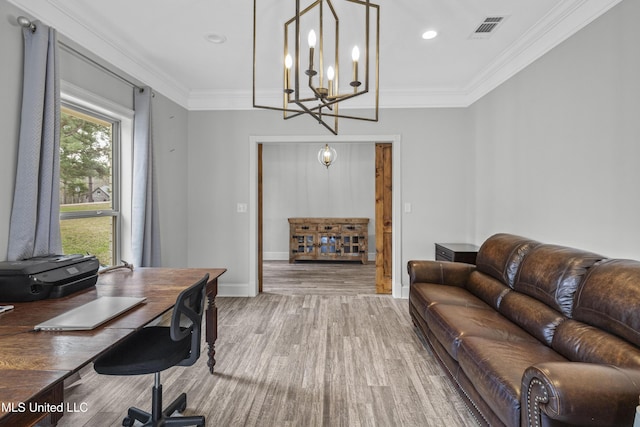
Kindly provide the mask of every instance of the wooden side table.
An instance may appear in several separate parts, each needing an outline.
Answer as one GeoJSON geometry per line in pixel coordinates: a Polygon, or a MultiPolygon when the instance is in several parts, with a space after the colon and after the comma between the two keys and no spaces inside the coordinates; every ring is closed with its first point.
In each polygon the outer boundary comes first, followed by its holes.
{"type": "Polygon", "coordinates": [[[464,243],[435,243],[435,259],[442,261],[461,262],[475,265],[477,253],[479,249],[476,245],[464,243]]]}

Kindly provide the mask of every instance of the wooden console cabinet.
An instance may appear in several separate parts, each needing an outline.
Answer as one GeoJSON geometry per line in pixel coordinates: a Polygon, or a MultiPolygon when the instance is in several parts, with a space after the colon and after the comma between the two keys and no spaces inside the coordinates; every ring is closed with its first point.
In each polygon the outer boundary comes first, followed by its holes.
{"type": "Polygon", "coordinates": [[[368,237],[368,218],[289,218],[290,230],[290,245],[289,262],[292,263],[297,260],[336,261],[359,261],[364,265],[368,259],[367,249],[368,237]]]}

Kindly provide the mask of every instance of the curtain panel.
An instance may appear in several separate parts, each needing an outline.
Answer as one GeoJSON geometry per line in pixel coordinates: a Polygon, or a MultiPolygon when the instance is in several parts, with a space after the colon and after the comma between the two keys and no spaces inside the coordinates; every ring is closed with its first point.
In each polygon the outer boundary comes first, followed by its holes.
{"type": "Polygon", "coordinates": [[[151,112],[152,91],[150,87],[135,88],[134,101],[135,116],[134,123],[133,162],[132,215],[132,241],[133,265],[141,267],[156,267],[161,265],[157,186],[153,158],[153,146],[151,112]]]}
{"type": "Polygon", "coordinates": [[[46,255],[62,253],[59,218],[59,192],[60,92],[56,30],[36,21],[35,30],[23,28],[24,46],[24,68],[23,93],[16,178],[9,233],[8,260],[12,261],[46,255]]]}

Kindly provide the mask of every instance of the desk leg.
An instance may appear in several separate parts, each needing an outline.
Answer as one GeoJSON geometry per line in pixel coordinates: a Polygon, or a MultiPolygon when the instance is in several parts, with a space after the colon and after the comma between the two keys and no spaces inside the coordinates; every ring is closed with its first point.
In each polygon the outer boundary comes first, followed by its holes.
{"type": "Polygon", "coordinates": [[[211,375],[214,371],[215,361],[215,342],[217,338],[217,307],[215,301],[217,293],[217,279],[216,279],[208,283],[207,288],[207,299],[208,301],[206,317],[206,340],[208,344],[208,362],[207,362],[211,375]]]}

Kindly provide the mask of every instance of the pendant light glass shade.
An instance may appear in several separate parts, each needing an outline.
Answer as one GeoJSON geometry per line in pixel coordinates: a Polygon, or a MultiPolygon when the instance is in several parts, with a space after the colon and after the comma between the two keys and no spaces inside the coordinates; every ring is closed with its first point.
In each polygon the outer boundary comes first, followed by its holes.
{"type": "Polygon", "coordinates": [[[318,153],[318,161],[323,165],[328,168],[337,158],[337,153],[335,149],[327,144],[326,143],[325,147],[321,148],[318,153]]]}

